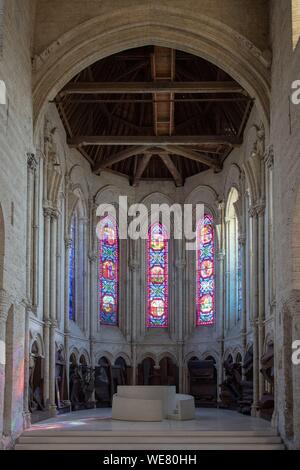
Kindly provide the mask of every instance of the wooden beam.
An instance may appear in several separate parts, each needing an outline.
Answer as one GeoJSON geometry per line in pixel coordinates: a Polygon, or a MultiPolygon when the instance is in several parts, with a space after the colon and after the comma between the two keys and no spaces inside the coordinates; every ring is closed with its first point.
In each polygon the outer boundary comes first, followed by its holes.
{"type": "Polygon", "coordinates": [[[202,145],[207,144],[226,145],[230,145],[234,147],[242,145],[241,139],[236,137],[220,135],[186,135],[180,136],[176,135],[168,136],[146,136],[148,135],[139,136],[100,135],[97,136],[78,136],[68,139],[68,144],[70,147],[87,146],[95,145],[96,146],[116,146],[123,145],[152,147],[157,146],[162,147],[160,146],[185,145],[202,145]]]}
{"type": "Polygon", "coordinates": [[[78,82],[68,84],[59,94],[60,97],[71,94],[118,94],[129,93],[133,94],[156,93],[239,93],[245,94],[246,93],[240,85],[233,81],[228,81],[184,82],[166,81],[140,82],[78,82]]]}
{"type": "MultiPolygon", "coordinates": [[[[147,98],[134,98],[136,97],[128,98],[112,98],[108,97],[106,98],[87,98],[81,99],[75,98],[68,101],[69,104],[85,104],[118,103],[152,103],[152,102],[156,103],[158,101],[147,98]]],[[[179,103],[185,102],[191,103],[203,102],[201,103],[212,102],[249,102],[247,101],[253,102],[252,98],[242,97],[226,97],[220,96],[216,98],[211,98],[207,97],[201,98],[190,96],[192,97],[178,98],[176,97],[170,100],[166,100],[160,99],[159,101],[160,103],[167,102],[179,103]]],[[[60,99],[55,99],[54,101],[50,101],[50,103],[61,103],[60,99]]]]}
{"type": "Polygon", "coordinates": [[[177,146],[168,146],[167,145],[166,150],[174,154],[180,155],[181,156],[204,164],[215,169],[219,170],[221,169],[221,165],[216,161],[211,159],[205,155],[206,154],[196,152],[183,147],[177,146]]]}
{"type": "Polygon", "coordinates": [[[175,181],[176,186],[182,186],[183,184],[183,180],[182,176],[178,170],[176,166],[169,155],[163,154],[159,154],[160,157],[166,166],[173,177],[175,181]]]}
{"type": "Polygon", "coordinates": [[[148,154],[146,155],[145,155],[140,159],[132,182],[132,186],[136,186],[141,178],[145,170],[151,159],[152,155],[153,154],[148,154]]]}
{"type": "Polygon", "coordinates": [[[123,150],[112,155],[107,159],[104,161],[94,165],[93,172],[97,173],[108,166],[110,166],[121,161],[131,157],[135,155],[142,154],[148,148],[146,147],[138,147],[134,146],[136,147],[131,147],[128,149],[123,150]]]}

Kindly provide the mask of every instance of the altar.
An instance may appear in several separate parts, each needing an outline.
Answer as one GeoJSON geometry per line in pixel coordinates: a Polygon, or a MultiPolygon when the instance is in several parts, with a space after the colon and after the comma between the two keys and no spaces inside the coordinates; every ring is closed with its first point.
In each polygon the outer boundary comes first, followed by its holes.
{"type": "Polygon", "coordinates": [[[137,421],[161,421],[165,419],[190,420],[195,418],[195,408],[194,397],[184,394],[177,394],[175,386],[154,386],[141,385],[139,386],[118,386],[117,393],[113,396],[112,409],[112,420],[137,421]]]}

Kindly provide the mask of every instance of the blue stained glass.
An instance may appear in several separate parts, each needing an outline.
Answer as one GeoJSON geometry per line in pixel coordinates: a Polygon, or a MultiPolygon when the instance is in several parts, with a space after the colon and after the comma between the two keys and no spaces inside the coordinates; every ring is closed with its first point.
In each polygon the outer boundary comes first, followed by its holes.
{"type": "Polygon", "coordinates": [[[99,297],[100,319],[101,324],[116,326],[118,323],[118,297],[119,275],[119,246],[118,231],[116,221],[110,217],[106,217],[101,223],[100,232],[99,261],[99,297]]]}
{"type": "Polygon", "coordinates": [[[70,233],[71,241],[71,245],[69,251],[69,319],[75,322],[75,255],[75,247],[76,225],[76,218],[74,214],[71,221],[70,233]]]}
{"type": "Polygon", "coordinates": [[[196,301],[196,322],[197,326],[208,325],[214,324],[215,320],[215,284],[214,277],[215,273],[214,248],[214,234],[213,219],[211,215],[205,213],[203,221],[202,219],[198,225],[197,232],[197,254],[196,293],[197,296],[196,301]]]}
{"type": "Polygon", "coordinates": [[[157,223],[149,227],[147,247],[147,327],[152,328],[164,328],[168,327],[168,238],[164,228],[161,224],[157,223]]]}

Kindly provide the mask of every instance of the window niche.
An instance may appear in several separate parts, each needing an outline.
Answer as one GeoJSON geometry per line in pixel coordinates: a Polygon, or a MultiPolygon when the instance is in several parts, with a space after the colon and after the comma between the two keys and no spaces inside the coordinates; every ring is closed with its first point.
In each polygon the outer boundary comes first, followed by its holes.
{"type": "Polygon", "coordinates": [[[241,317],[241,308],[242,304],[241,300],[242,290],[242,284],[241,280],[242,272],[242,266],[241,251],[239,245],[239,223],[236,210],[236,206],[239,199],[239,194],[236,188],[233,187],[230,192],[227,200],[225,220],[226,226],[226,325],[228,330],[233,327],[241,317]]]}

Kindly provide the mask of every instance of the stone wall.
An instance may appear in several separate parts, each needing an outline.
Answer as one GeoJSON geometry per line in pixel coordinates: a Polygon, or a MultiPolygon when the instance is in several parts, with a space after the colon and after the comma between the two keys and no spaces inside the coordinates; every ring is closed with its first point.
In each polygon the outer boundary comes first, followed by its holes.
{"type": "MultiPolygon", "coordinates": [[[[291,446],[299,446],[300,415],[299,398],[299,393],[294,393],[294,405],[287,400],[285,386],[292,375],[299,375],[299,366],[293,366],[290,355],[285,353],[285,349],[292,350],[285,326],[286,322],[295,323],[294,328],[299,324],[299,310],[295,302],[294,289],[299,289],[299,235],[298,227],[300,174],[300,135],[299,131],[300,113],[300,105],[296,105],[291,102],[292,82],[300,79],[300,43],[293,52],[292,37],[291,1],[278,0],[271,2],[271,34],[273,47],[271,121],[270,140],[274,147],[274,215],[275,237],[276,267],[276,341],[278,345],[277,356],[277,381],[278,421],[280,432],[287,436],[291,446]],[[294,320],[286,316],[289,310],[295,316],[294,320]]],[[[295,336],[296,330],[291,336],[295,336]]],[[[299,326],[297,328],[299,337],[299,326]]]]}
{"type": "Polygon", "coordinates": [[[26,292],[25,288],[26,246],[26,229],[27,165],[27,153],[32,151],[32,109],[31,86],[31,51],[32,13],[30,0],[11,0],[5,2],[4,19],[3,49],[0,59],[0,79],[6,83],[7,95],[6,105],[0,105],[0,156],[1,166],[0,189],[0,204],[3,215],[3,226],[0,233],[5,238],[4,243],[5,248],[3,272],[0,276],[0,295],[1,341],[5,341],[5,331],[10,332],[7,341],[7,349],[3,348],[0,361],[1,372],[0,407],[0,431],[2,443],[2,431],[9,435],[3,437],[3,442],[6,446],[12,436],[19,434],[23,427],[23,392],[24,370],[24,341],[26,292]],[[5,381],[5,356],[11,362],[6,366],[6,370],[14,370],[14,377],[10,376],[5,381]],[[4,386],[11,391],[11,407],[7,402],[8,395],[4,393],[4,386]],[[4,408],[10,408],[3,423],[4,408]],[[6,323],[7,316],[10,328],[6,323]]]}

